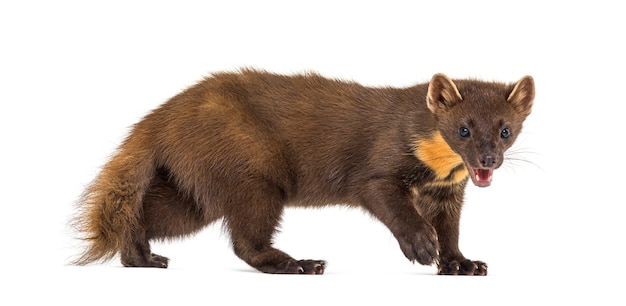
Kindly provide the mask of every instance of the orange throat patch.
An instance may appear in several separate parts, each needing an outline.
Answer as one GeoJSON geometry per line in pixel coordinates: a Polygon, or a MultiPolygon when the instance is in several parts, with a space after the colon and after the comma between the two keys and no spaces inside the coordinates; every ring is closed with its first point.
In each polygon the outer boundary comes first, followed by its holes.
{"type": "Polygon", "coordinates": [[[454,152],[443,138],[439,132],[435,132],[431,137],[423,139],[418,139],[415,143],[415,153],[416,157],[427,165],[435,174],[435,180],[431,185],[449,185],[459,183],[468,177],[468,171],[463,162],[462,158],[455,152],[454,152]]]}

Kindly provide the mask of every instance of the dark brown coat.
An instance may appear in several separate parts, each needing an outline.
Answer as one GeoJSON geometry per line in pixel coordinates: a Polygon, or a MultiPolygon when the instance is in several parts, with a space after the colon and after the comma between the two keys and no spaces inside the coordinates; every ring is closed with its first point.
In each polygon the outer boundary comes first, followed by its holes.
{"type": "Polygon", "coordinates": [[[526,76],[514,85],[472,80],[451,80],[443,74],[434,75],[430,83],[406,88],[368,88],[355,83],[327,79],[315,74],[285,76],[250,70],[234,73],[218,73],[189,88],[150,113],[137,124],[79,201],[79,212],[74,223],[89,245],[76,264],[112,259],[118,253],[124,266],[167,267],[168,258],[151,253],[149,241],[191,235],[222,217],[231,236],[235,254],[258,270],[270,273],[324,273],[325,262],[320,260],[296,260],[272,246],[272,238],[285,206],[320,206],[332,204],[345,204],[365,209],[390,229],[408,259],[423,264],[437,263],[441,274],[487,274],[487,264],[466,259],[458,249],[459,218],[468,176],[478,186],[488,186],[494,170],[501,165],[504,151],[512,145],[531,109],[534,93],[533,79],[526,76]]]}

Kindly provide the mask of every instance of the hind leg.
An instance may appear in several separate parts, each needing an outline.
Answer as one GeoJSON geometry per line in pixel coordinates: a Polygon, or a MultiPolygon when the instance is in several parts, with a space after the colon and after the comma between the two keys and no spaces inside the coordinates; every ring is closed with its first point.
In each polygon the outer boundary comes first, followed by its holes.
{"type": "Polygon", "coordinates": [[[121,251],[121,262],[126,267],[148,267],[167,268],[169,259],[166,257],[151,253],[149,243],[145,235],[145,230],[137,228],[132,237],[123,243],[121,251]]]}
{"type": "Polygon", "coordinates": [[[157,267],[164,268],[168,266],[169,259],[151,252],[149,241],[188,236],[198,231],[219,217],[208,214],[199,208],[196,202],[179,191],[169,177],[166,171],[160,170],[153,179],[143,199],[143,207],[141,225],[134,230],[131,238],[122,248],[121,256],[123,265],[129,267],[157,267]]]}
{"type": "Polygon", "coordinates": [[[297,260],[272,246],[272,238],[278,225],[283,209],[283,203],[279,191],[272,193],[270,188],[262,188],[247,189],[248,198],[240,197],[238,202],[232,204],[226,211],[225,220],[231,234],[235,254],[251,266],[264,273],[287,274],[323,274],[327,262],[320,260],[297,260]]]}

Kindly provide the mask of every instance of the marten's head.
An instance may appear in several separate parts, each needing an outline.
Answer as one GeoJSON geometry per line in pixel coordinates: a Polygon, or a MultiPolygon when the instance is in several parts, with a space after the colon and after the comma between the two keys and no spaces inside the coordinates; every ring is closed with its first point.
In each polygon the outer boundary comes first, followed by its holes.
{"type": "Polygon", "coordinates": [[[480,187],[485,187],[490,185],[494,169],[500,167],[503,161],[504,152],[512,145],[522,129],[523,120],[530,114],[535,93],[534,82],[531,76],[522,77],[516,84],[507,84],[469,80],[459,80],[453,81],[444,74],[435,74],[429,84],[427,99],[427,106],[434,115],[437,128],[443,138],[453,151],[460,155],[474,184],[480,187]]]}

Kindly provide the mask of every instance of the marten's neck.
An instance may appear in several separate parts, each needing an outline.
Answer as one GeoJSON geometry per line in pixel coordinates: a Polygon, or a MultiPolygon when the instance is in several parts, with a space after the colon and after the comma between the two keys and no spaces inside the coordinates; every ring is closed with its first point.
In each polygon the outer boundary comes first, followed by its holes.
{"type": "Polygon", "coordinates": [[[432,184],[441,185],[457,184],[468,178],[468,172],[460,155],[453,151],[443,138],[440,132],[436,131],[430,137],[420,138],[415,141],[414,148],[415,156],[429,167],[435,173],[435,180],[432,184]]]}

